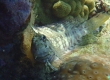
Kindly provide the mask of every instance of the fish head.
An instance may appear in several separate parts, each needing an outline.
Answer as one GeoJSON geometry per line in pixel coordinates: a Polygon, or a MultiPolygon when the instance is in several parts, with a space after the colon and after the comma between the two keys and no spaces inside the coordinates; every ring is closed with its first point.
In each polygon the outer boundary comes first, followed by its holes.
{"type": "Polygon", "coordinates": [[[49,41],[45,35],[39,33],[35,33],[37,34],[33,37],[32,41],[31,50],[36,60],[45,62],[46,60],[50,60],[49,61],[53,58],[54,54],[53,49],[52,51],[51,45],[49,41]]]}

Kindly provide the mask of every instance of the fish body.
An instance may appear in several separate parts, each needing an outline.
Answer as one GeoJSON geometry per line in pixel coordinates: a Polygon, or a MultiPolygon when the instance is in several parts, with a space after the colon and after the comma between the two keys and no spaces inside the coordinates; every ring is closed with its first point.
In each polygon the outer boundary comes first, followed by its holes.
{"type": "Polygon", "coordinates": [[[36,33],[37,34],[33,37],[32,44],[32,52],[34,55],[36,60],[43,62],[47,62],[47,61],[51,62],[57,59],[58,58],[62,60],[64,55],[65,55],[73,51],[74,51],[75,48],[79,46],[79,44],[81,41],[83,36],[87,34],[92,31],[93,31],[103,24],[109,17],[110,16],[105,13],[100,13],[98,14],[89,20],[85,21],[81,20],[81,22],[79,18],[72,19],[65,21],[64,21],[57,23],[52,24],[43,26],[41,27],[32,27],[33,29],[36,33]]]}

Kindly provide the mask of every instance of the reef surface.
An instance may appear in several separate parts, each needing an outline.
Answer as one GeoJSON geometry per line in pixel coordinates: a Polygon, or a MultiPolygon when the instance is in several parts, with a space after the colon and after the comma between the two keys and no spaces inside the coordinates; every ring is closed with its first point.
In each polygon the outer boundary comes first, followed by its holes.
{"type": "Polygon", "coordinates": [[[0,80],[60,80],[75,80],[77,77],[77,80],[81,80],[83,77],[85,80],[98,79],[109,80],[110,60],[110,20],[108,20],[101,26],[92,33],[89,34],[83,37],[83,40],[80,48],[78,48],[72,52],[72,53],[67,56],[63,56],[64,60],[61,64],[57,64],[60,63],[56,61],[56,63],[52,64],[53,66],[57,68],[58,71],[54,70],[47,64],[45,64],[41,62],[35,60],[31,51],[31,47],[32,39],[35,33],[34,32],[31,27],[32,26],[45,26],[45,25],[59,22],[63,20],[69,20],[67,19],[72,18],[79,17],[85,19],[83,20],[88,20],[90,19],[98,13],[101,12],[108,12],[109,15],[109,0],[59,0],[8,0],[0,0],[0,11],[1,9],[0,16],[0,38],[1,36],[0,43],[0,80]],[[86,69],[87,74],[81,69],[86,69]],[[98,69],[96,69],[98,63],[98,65],[100,65],[98,69]],[[62,12],[58,11],[62,8],[62,12]],[[68,10],[67,13],[63,13],[67,10],[68,10]],[[71,64],[75,62],[75,65],[71,64]],[[89,64],[85,64],[86,61],[89,64]],[[80,65],[84,65],[81,68],[80,65]],[[72,69],[71,71],[72,67],[74,67],[73,70],[72,69]],[[25,24],[26,22],[26,25],[22,25],[25,24]],[[76,76],[72,75],[75,74],[76,76]],[[104,73],[101,72],[103,71],[104,73]]]}

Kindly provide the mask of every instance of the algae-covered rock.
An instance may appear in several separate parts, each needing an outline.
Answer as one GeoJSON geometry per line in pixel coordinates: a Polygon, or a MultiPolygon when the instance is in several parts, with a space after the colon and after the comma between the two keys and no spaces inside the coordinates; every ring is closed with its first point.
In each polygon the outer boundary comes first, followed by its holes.
{"type": "Polygon", "coordinates": [[[50,10],[51,10],[51,8],[52,4],[50,3],[46,3],[45,1],[45,4],[43,0],[35,0],[34,3],[35,7],[34,5],[34,14],[36,15],[35,18],[35,24],[39,25],[39,26],[51,23],[53,23],[55,19],[54,19],[50,10]]]}
{"type": "Polygon", "coordinates": [[[75,58],[71,58],[60,66],[60,68],[57,73],[56,72],[52,78],[52,80],[60,80],[58,79],[63,80],[97,80],[101,79],[104,80],[108,80],[107,77],[110,73],[110,71],[107,67],[106,65],[102,65],[101,63],[93,62],[90,61],[85,59],[81,59],[76,57],[77,58],[73,57],[75,58]]]}
{"type": "Polygon", "coordinates": [[[61,18],[65,17],[69,14],[71,10],[71,6],[68,4],[62,1],[57,1],[59,2],[54,3],[53,8],[52,6],[53,13],[56,17],[61,18]]]}
{"type": "Polygon", "coordinates": [[[89,44],[96,42],[96,36],[95,36],[92,34],[88,34],[84,36],[83,35],[81,45],[84,45],[82,46],[89,44]]]}

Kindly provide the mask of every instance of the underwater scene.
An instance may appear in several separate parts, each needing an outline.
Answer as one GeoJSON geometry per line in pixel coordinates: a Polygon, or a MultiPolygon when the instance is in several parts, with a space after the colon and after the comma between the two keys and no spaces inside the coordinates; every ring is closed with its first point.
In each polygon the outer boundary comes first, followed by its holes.
{"type": "Polygon", "coordinates": [[[0,0],[0,80],[110,80],[110,0],[0,0]]]}

